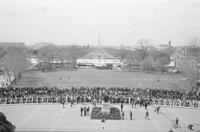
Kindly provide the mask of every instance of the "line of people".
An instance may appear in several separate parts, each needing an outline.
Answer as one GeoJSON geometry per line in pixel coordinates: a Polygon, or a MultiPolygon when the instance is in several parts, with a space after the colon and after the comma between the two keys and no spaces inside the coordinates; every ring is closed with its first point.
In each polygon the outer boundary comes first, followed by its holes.
{"type": "Polygon", "coordinates": [[[83,105],[80,109],[81,116],[85,116],[89,115],[90,109],[89,105],[88,107],[85,106],[84,108],[83,105]]]}
{"type": "Polygon", "coordinates": [[[73,87],[70,89],[60,89],[56,87],[39,87],[35,88],[31,87],[31,88],[26,87],[24,88],[19,88],[12,87],[8,88],[0,88],[0,98],[26,98],[31,97],[35,98],[44,97],[55,97],[67,96],[67,98],[66,102],[71,102],[72,99],[75,103],[91,102],[95,100],[97,103],[101,103],[104,95],[108,95],[110,100],[110,103],[127,103],[138,102],[138,97],[140,99],[139,100],[152,99],[152,98],[157,99],[176,99],[185,100],[183,99],[190,100],[198,100],[199,102],[200,98],[199,93],[195,93],[183,91],[170,90],[156,89],[151,89],[145,88],[147,89],[139,88],[120,88],[114,87],[116,88],[96,87],[83,87],[77,88],[73,87]]]}

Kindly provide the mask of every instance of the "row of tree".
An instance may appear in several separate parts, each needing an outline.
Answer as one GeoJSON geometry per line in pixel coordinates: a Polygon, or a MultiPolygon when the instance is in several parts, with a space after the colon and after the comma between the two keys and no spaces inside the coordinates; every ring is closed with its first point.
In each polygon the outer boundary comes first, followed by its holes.
{"type": "Polygon", "coordinates": [[[59,63],[64,63],[66,61],[71,62],[74,68],[76,66],[76,62],[77,58],[78,58],[86,54],[91,51],[91,49],[87,47],[83,46],[72,45],[68,46],[61,46],[51,45],[49,46],[45,46],[37,50],[33,50],[33,54],[38,57],[38,58],[44,62],[51,63],[51,64],[55,62],[53,61],[59,61],[59,63]]]}
{"type": "MultiPolygon", "coordinates": [[[[171,54],[173,54],[174,50],[172,47],[170,47],[161,51],[158,50],[154,48],[151,44],[150,40],[146,39],[142,39],[138,41],[138,48],[135,50],[128,49],[122,48],[120,49],[105,47],[105,50],[122,61],[126,61],[127,63],[132,64],[141,65],[141,69],[147,71],[154,70],[156,65],[156,69],[160,71],[165,71],[164,66],[169,63],[171,54]]],[[[44,62],[51,63],[52,63],[56,60],[62,63],[67,60],[73,64],[73,67],[75,67],[77,58],[81,57],[88,53],[94,49],[88,46],[78,46],[74,45],[66,46],[62,46],[48,45],[50,46],[45,46],[37,50],[32,51],[38,58],[44,62]]]]}
{"type": "MultiPolygon", "coordinates": [[[[90,52],[94,49],[94,47],[84,46],[71,45],[67,46],[61,46],[49,45],[36,50],[30,49],[29,50],[25,47],[17,47],[13,46],[9,47],[0,47],[0,64],[1,70],[9,76],[9,81],[10,79],[11,73],[16,77],[14,78],[19,78],[21,77],[21,73],[25,71],[30,65],[27,59],[31,56],[36,56],[41,60],[48,63],[52,63],[56,60],[59,60],[60,63],[65,63],[63,62],[67,60],[69,63],[70,61],[74,68],[75,67],[77,58],[78,58],[85,55],[90,52]]],[[[163,72],[166,70],[165,65],[169,63],[170,61],[170,56],[174,53],[175,49],[169,45],[168,48],[166,48],[162,50],[158,50],[152,46],[150,40],[146,39],[141,39],[138,41],[137,48],[134,50],[128,49],[121,47],[123,48],[118,49],[105,47],[105,50],[114,56],[125,62],[125,61],[129,64],[135,65],[139,65],[140,66],[142,70],[147,71],[155,70],[163,72]]],[[[199,59],[200,61],[200,39],[196,38],[190,40],[190,44],[189,53],[188,55],[193,57],[197,60],[199,59]]],[[[199,74],[198,70],[194,73],[199,74]]],[[[186,68],[185,71],[187,70],[186,68]]]]}
{"type": "Polygon", "coordinates": [[[30,64],[28,60],[27,59],[27,49],[25,47],[17,46],[12,46],[8,47],[0,47],[0,65],[1,69],[0,69],[2,73],[8,77],[8,80],[10,84],[12,80],[11,79],[12,75],[15,79],[15,83],[16,81],[16,80],[21,78],[21,74],[28,68],[30,64]]]}
{"type": "Polygon", "coordinates": [[[200,68],[199,70],[200,66],[200,38],[196,37],[197,38],[193,38],[189,40],[189,45],[188,43],[187,51],[188,52],[184,53],[184,56],[188,59],[181,60],[183,61],[180,66],[181,69],[183,73],[187,76],[190,81],[192,88],[193,91],[196,92],[200,92],[199,89],[200,91],[200,68]]]}
{"type": "Polygon", "coordinates": [[[141,69],[145,71],[150,71],[155,70],[163,72],[167,70],[166,69],[165,65],[169,64],[170,60],[170,56],[174,53],[175,49],[171,46],[170,45],[166,48],[162,50],[159,50],[152,46],[150,40],[146,39],[142,39],[138,41],[137,47],[135,50],[127,49],[122,48],[117,50],[118,49],[111,49],[113,48],[107,49],[110,53],[124,61],[125,59],[128,64],[137,65],[141,66],[141,69]]]}

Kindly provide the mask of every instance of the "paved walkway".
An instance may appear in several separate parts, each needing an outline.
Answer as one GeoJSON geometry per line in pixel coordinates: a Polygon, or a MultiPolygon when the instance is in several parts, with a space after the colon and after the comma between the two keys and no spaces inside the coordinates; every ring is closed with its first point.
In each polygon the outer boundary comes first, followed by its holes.
{"type": "MultiPolygon", "coordinates": [[[[80,107],[83,105],[75,105],[71,108],[69,104],[64,108],[62,108],[62,105],[56,104],[50,105],[19,105],[1,106],[0,111],[6,114],[8,120],[9,120],[16,125],[16,130],[19,131],[106,131],[135,132],[167,132],[171,127],[171,122],[164,117],[165,116],[155,114],[153,107],[149,107],[150,120],[144,120],[145,109],[142,107],[131,108],[131,105],[124,105],[125,116],[125,120],[107,120],[106,123],[103,123],[99,120],[91,120],[89,116],[85,117],[80,117],[80,107]],[[129,120],[129,111],[132,110],[134,120],[129,120]]],[[[183,114],[191,114],[191,110],[185,112],[183,109],[183,114]]],[[[192,116],[191,120],[192,119],[198,120],[198,117],[192,116]]],[[[200,114],[200,111],[195,112],[199,114],[200,114]]],[[[119,105],[115,107],[120,107],[119,105]]],[[[169,111],[173,109],[168,109],[169,111]]],[[[188,115],[186,118],[190,117],[188,115]]]]}

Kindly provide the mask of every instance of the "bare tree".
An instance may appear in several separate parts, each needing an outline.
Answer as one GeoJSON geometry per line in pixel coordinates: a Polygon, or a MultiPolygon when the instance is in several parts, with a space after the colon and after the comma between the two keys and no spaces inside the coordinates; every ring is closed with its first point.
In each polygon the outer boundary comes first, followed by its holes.
{"type": "Polygon", "coordinates": [[[15,78],[15,80],[18,79],[22,78],[21,77],[22,72],[24,72],[28,67],[30,63],[28,61],[26,57],[26,53],[24,48],[20,47],[11,47],[7,49],[6,48],[7,52],[3,57],[1,60],[1,65],[3,68],[4,74],[5,72],[8,76],[10,84],[12,80],[11,79],[11,74],[13,74],[15,78]]]}
{"type": "Polygon", "coordinates": [[[139,57],[140,55],[142,62],[148,55],[148,48],[150,45],[150,40],[148,39],[140,39],[138,42],[138,47],[139,57]]]}
{"type": "Polygon", "coordinates": [[[53,62],[55,55],[56,50],[56,46],[50,45],[49,46],[45,46],[39,49],[38,52],[38,56],[40,59],[41,60],[44,62],[50,63],[54,63],[53,62]]]}
{"type": "Polygon", "coordinates": [[[170,61],[168,57],[167,56],[164,56],[157,58],[155,62],[155,66],[156,70],[161,72],[163,72],[161,73],[166,72],[167,68],[165,66],[167,63],[168,65],[170,61]]]}
{"type": "Polygon", "coordinates": [[[198,84],[200,80],[199,66],[200,58],[200,38],[196,37],[189,40],[190,49],[189,47],[189,57],[191,57],[191,60],[194,66],[192,70],[190,69],[192,68],[187,67],[188,70],[189,68],[190,73],[188,74],[190,79],[193,90],[194,91],[198,91],[199,87],[198,84]]]}
{"type": "Polygon", "coordinates": [[[143,71],[148,71],[146,72],[153,71],[154,70],[153,65],[153,59],[150,57],[146,58],[145,58],[142,63],[141,68],[143,71]]]}
{"type": "Polygon", "coordinates": [[[197,86],[197,85],[200,79],[200,74],[198,70],[198,63],[195,62],[197,61],[190,59],[192,58],[187,58],[183,59],[178,59],[176,62],[178,65],[180,71],[187,76],[187,77],[190,82],[192,90],[191,88],[192,91],[196,91],[200,88],[198,87],[197,86]]]}
{"type": "Polygon", "coordinates": [[[75,45],[71,45],[67,47],[67,51],[69,52],[71,61],[72,61],[72,64],[75,69],[76,65],[76,62],[77,58],[81,57],[81,48],[75,45]]]}
{"type": "Polygon", "coordinates": [[[63,47],[57,47],[55,53],[55,58],[59,60],[63,65],[64,61],[65,60],[70,60],[70,54],[67,49],[68,48],[61,46],[63,47]]]}
{"type": "Polygon", "coordinates": [[[200,38],[193,38],[189,40],[190,49],[189,50],[191,56],[198,58],[200,57],[200,38]]]}

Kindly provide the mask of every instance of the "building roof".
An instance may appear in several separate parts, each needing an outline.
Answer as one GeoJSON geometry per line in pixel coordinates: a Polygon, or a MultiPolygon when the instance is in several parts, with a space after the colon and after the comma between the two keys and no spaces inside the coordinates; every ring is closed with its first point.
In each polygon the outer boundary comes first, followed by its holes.
{"type": "Polygon", "coordinates": [[[7,47],[11,47],[15,46],[24,47],[25,45],[25,43],[23,42],[0,42],[0,46],[7,47]]]}
{"type": "Polygon", "coordinates": [[[99,58],[106,59],[115,59],[117,58],[108,53],[103,49],[101,48],[97,48],[99,49],[96,49],[89,53],[78,59],[95,59],[99,58]]]}

